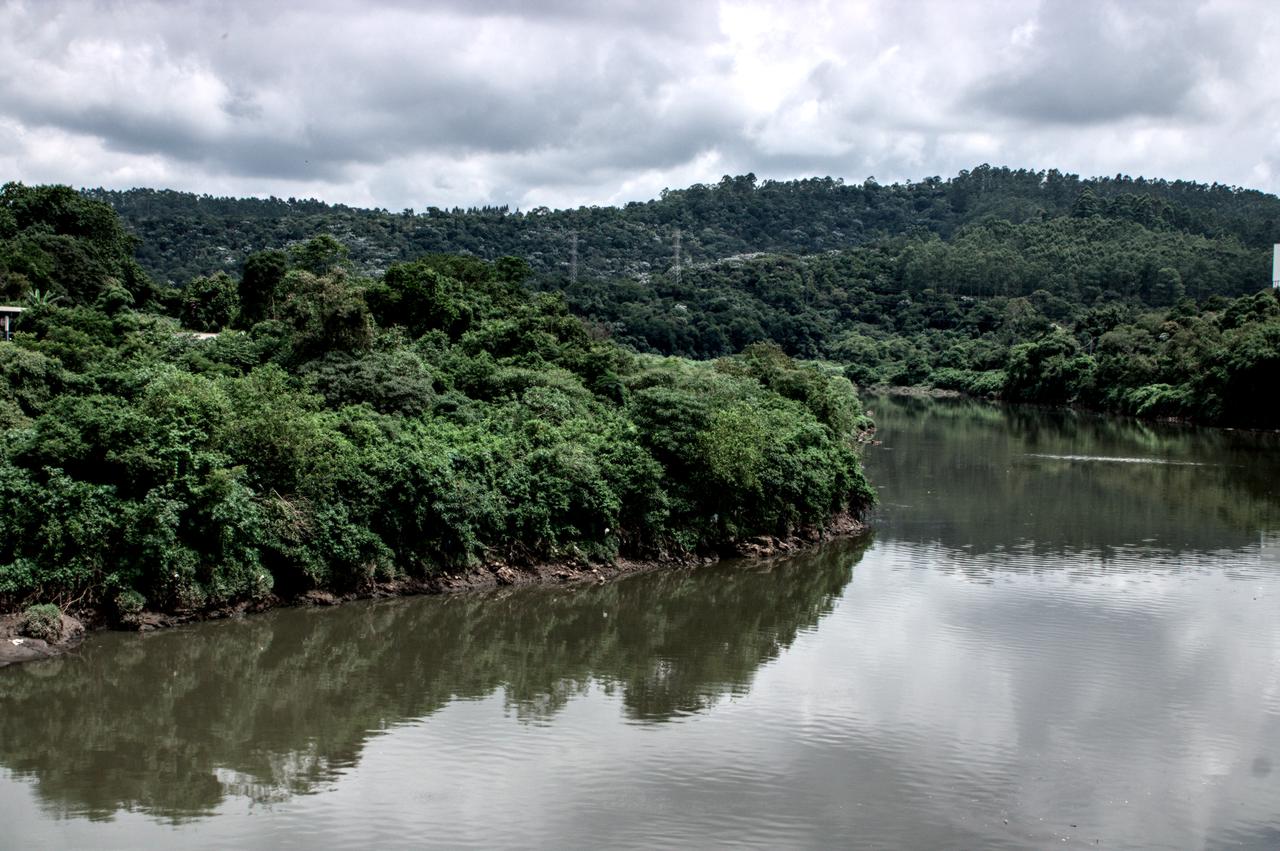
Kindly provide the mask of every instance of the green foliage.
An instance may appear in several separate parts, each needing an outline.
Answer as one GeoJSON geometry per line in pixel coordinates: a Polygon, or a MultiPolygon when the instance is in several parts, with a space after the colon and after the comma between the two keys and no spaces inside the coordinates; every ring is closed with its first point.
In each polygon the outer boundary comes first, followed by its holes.
{"type": "Polygon", "coordinates": [[[247,260],[239,283],[222,272],[194,281],[175,298],[184,325],[214,330],[239,325],[205,341],[180,334],[178,321],[96,303],[41,304],[24,315],[23,332],[0,348],[0,424],[0,605],[78,595],[106,606],[121,623],[135,623],[142,607],[185,612],[323,588],[343,591],[493,560],[594,559],[721,550],[750,535],[781,534],[867,507],[872,499],[852,441],[863,416],[852,387],[839,373],[794,362],[776,346],[711,363],[644,359],[590,332],[559,296],[525,291],[526,264],[437,255],[390,267],[379,280],[355,274],[329,239],[299,243],[290,255],[260,252],[247,260]]]}
{"type": "Polygon", "coordinates": [[[297,359],[306,360],[332,351],[355,353],[367,350],[371,346],[373,335],[373,320],[358,283],[350,280],[341,269],[319,276],[309,271],[294,270],[287,273],[280,285],[283,302],[279,309],[281,318],[294,328],[292,347],[297,359]]]}
{"type": "Polygon", "coordinates": [[[349,253],[347,248],[330,234],[320,234],[293,248],[290,253],[293,267],[318,276],[322,276],[346,266],[349,253]]]}
{"type": "MultiPolygon", "coordinates": [[[[335,267],[372,274],[428,251],[470,254],[434,255],[368,286],[365,297],[379,325],[398,325],[412,337],[434,330],[505,356],[516,338],[526,345],[524,368],[547,358],[547,337],[528,333],[530,309],[516,305],[501,327],[472,328],[490,307],[477,288],[526,280],[532,289],[559,293],[597,338],[607,336],[639,352],[715,359],[766,341],[792,357],[834,360],[855,383],[938,386],[984,395],[1164,416],[1173,411],[1207,422],[1276,425],[1258,383],[1269,361],[1268,315],[1278,307],[1269,294],[1253,295],[1267,275],[1270,246],[1280,238],[1280,198],[1230,186],[1125,177],[1095,178],[981,165],[945,180],[935,177],[909,183],[844,185],[840,180],[759,181],[751,174],[667,192],[652,202],[562,211],[493,208],[396,214],[303,201],[214,199],[167,192],[91,193],[119,208],[139,233],[159,237],[141,248],[149,266],[174,279],[209,273],[266,245],[294,246],[295,262],[327,275],[335,267]],[[342,235],[354,248],[348,261],[326,240],[305,242],[314,233],[342,235]],[[682,233],[682,273],[674,274],[672,254],[675,229],[682,233]],[[1137,392],[1160,384],[1182,389],[1168,397],[1137,392]],[[572,239],[577,239],[578,275],[568,276],[572,239]],[[483,272],[479,256],[497,260],[497,272],[483,272]],[[175,238],[176,234],[218,234],[218,240],[175,238]],[[461,299],[447,281],[461,282],[468,294],[461,299]]],[[[616,367],[588,373],[574,365],[595,395],[621,403],[628,384],[616,367]]],[[[492,367],[475,357],[462,392],[502,393],[492,367]]]]}
{"type": "Polygon", "coordinates": [[[702,546],[720,547],[739,537],[756,534],[781,534],[872,498],[851,444],[853,420],[835,416],[825,422],[802,402],[784,397],[754,375],[774,367],[778,371],[770,378],[782,384],[801,376],[815,388],[816,409],[826,411],[826,398],[854,399],[851,386],[839,376],[824,376],[811,367],[799,367],[773,350],[757,350],[710,370],[677,360],[655,361],[631,381],[630,409],[645,446],[668,471],[671,512],[697,519],[688,531],[702,546]]]}
{"type": "Polygon", "coordinates": [[[277,293],[289,266],[288,256],[281,250],[269,250],[255,253],[246,258],[238,286],[240,309],[239,313],[241,324],[248,326],[269,318],[274,318],[277,293]]]}
{"type": "Polygon", "coordinates": [[[1081,396],[1083,390],[1090,382],[1094,365],[1093,358],[1078,353],[1078,345],[1073,337],[1061,331],[1053,331],[1031,342],[1017,344],[1009,351],[1003,395],[1007,398],[1018,401],[1073,401],[1081,396]]]}
{"type": "MultiPolygon", "coordinates": [[[[183,281],[236,267],[257,250],[298,244],[321,232],[349,244],[354,268],[370,274],[430,252],[463,253],[493,261],[507,254],[525,258],[540,284],[567,287],[572,234],[577,233],[579,281],[584,291],[581,312],[595,312],[589,299],[610,297],[597,291],[598,281],[623,282],[620,303],[648,288],[641,276],[666,278],[672,262],[674,229],[682,229],[682,251],[691,266],[758,252],[780,255],[816,255],[870,245],[887,238],[926,234],[947,242],[966,226],[994,220],[1018,225],[1063,219],[1082,230],[1113,223],[1159,233],[1235,241],[1262,256],[1279,237],[1280,201],[1274,195],[1230,186],[1124,176],[1086,178],[1053,170],[1008,169],[982,164],[947,179],[927,177],[917,182],[848,184],[828,177],[786,181],[757,180],[754,175],[726,176],[716,183],[662,191],[660,199],[618,207],[512,211],[503,207],[443,210],[432,207],[414,214],[353,208],[304,199],[230,199],[156,190],[93,191],[88,194],[113,206],[143,240],[138,257],[161,280],[183,281]]],[[[990,270],[995,280],[1018,279],[1018,272],[1003,276],[1001,262],[1017,255],[1008,247],[993,251],[988,260],[972,252],[963,265],[990,270]]],[[[697,346],[697,338],[670,325],[674,343],[697,346]]],[[[1184,269],[1162,261],[1152,269],[1177,268],[1193,297],[1199,298],[1184,269]]],[[[734,332],[748,333],[758,317],[745,316],[734,332]]],[[[805,282],[796,277],[793,298],[805,302],[805,282]]],[[[657,333],[650,341],[655,350],[674,353],[680,350],[659,343],[657,333]]],[[[752,342],[734,338],[718,355],[752,342]]],[[[1207,268],[1218,264],[1213,249],[1204,258],[1207,268]]],[[[1225,294],[1240,295],[1243,282],[1236,281],[1225,294]]],[[[640,317],[623,310],[628,327],[640,317]]],[[[783,339],[771,337],[796,355],[783,339]]],[[[1056,273],[1070,274],[1070,264],[1056,273]]]]}
{"type": "Polygon", "coordinates": [[[142,305],[159,294],[132,255],[137,241],[125,229],[109,205],[91,199],[65,186],[27,187],[19,183],[7,183],[0,191],[0,291],[7,300],[17,299],[34,290],[44,298],[62,296],[77,304],[92,304],[105,292],[116,288],[126,293],[129,302],[142,305]]]}
{"type": "Polygon", "coordinates": [[[418,416],[428,412],[437,397],[435,371],[419,353],[408,347],[395,347],[354,357],[343,353],[330,353],[303,366],[300,373],[309,388],[321,394],[332,408],[366,403],[379,413],[418,416]]]}
{"type": "Polygon", "coordinates": [[[118,617],[124,620],[135,618],[141,614],[146,604],[146,598],[135,590],[125,590],[118,593],[113,601],[118,617]]]}
{"type": "Polygon", "coordinates": [[[61,639],[62,635],[62,617],[61,610],[55,604],[37,604],[29,607],[23,612],[18,624],[18,630],[23,635],[53,643],[61,639]]]}
{"type": "Polygon", "coordinates": [[[223,271],[211,276],[195,278],[183,290],[181,300],[181,320],[184,326],[199,331],[219,331],[228,326],[237,318],[239,311],[239,288],[236,282],[223,271]]]}
{"type": "Polygon", "coordinates": [[[378,284],[368,292],[367,299],[377,321],[385,327],[393,325],[402,326],[415,338],[431,330],[444,330],[455,338],[465,331],[472,319],[467,301],[463,296],[463,283],[434,270],[426,261],[393,266],[378,284]]]}
{"type": "Polygon", "coordinates": [[[128,622],[142,608],[192,610],[322,588],[344,590],[496,560],[591,559],[729,550],[745,537],[779,535],[868,507],[874,497],[859,465],[855,435],[868,426],[852,384],[934,385],[985,396],[1244,425],[1280,423],[1269,381],[1280,365],[1280,306],[1271,293],[1254,294],[1280,214],[1276,198],[1229,188],[979,168],[950,179],[884,187],[827,180],[758,183],[752,175],[668,193],[653,203],[571,211],[438,211],[394,217],[307,202],[198,200],[175,193],[93,193],[11,184],[0,193],[0,288],[29,305],[12,342],[0,347],[0,605],[85,594],[128,622]],[[567,279],[567,233],[581,233],[579,277],[567,279]],[[188,286],[157,291],[132,257],[134,249],[159,276],[188,286]],[[120,208],[146,240],[137,246],[102,200],[120,208]],[[682,273],[669,268],[674,228],[685,234],[682,273]],[[223,332],[207,341],[176,333],[184,325],[223,332]]]}
{"type": "Polygon", "coordinates": [[[52,401],[72,380],[58,359],[19,345],[0,347],[0,391],[22,417],[36,416],[45,411],[52,401]]]}

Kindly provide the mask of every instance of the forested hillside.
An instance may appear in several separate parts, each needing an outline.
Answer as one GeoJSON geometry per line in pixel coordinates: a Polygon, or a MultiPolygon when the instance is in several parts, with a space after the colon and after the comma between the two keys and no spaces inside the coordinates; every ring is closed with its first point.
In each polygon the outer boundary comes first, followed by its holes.
{"type": "Polygon", "coordinates": [[[1271,295],[1256,296],[1270,281],[1270,245],[1280,239],[1280,198],[1246,188],[1123,177],[1095,178],[984,166],[951,178],[882,186],[870,180],[854,187],[831,179],[760,183],[751,175],[665,193],[652,202],[565,211],[486,209],[389,213],[300,201],[220,199],[146,190],[89,193],[113,205],[143,241],[137,257],[153,273],[178,284],[222,270],[237,277],[247,257],[257,250],[296,246],[320,232],[349,245],[354,268],[372,274],[423,251],[462,252],[490,260],[510,253],[528,260],[533,289],[565,293],[570,308],[599,331],[638,351],[712,359],[760,341],[773,342],[789,355],[836,361],[856,383],[933,386],[1014,400],[1083,405],[1148,416],[1180,416],[1212,423],[1280,427],[1280,411],[1262,389],[1280,364],[1280,321],[1271,295]]]}
{"type": "Polygon", "coordinates": [[[564,287],[572,307],[636,349],[714,358],[764,338],[794,355],[835,361],[859,385],[927,386],[1016,401],[1081,405],[1140,416],[1185,418],[1210,423],[1280,428],[1280,404],[1267,389],[1280,367],[1280,303],[1271,292],[1258,292],[1257,282],[1270,276],[1268,252],[1246,248],[1233,238],[1200,238],[1100,217],[1067,217],[1018,225],[992,220],[962,228],[949,242],[938,238],[885,240],[868,247],[805,257],[770,255],[726,260],[683,271],[678,283],[669,277],[647,281],[580,282],[564,287]]]}
{"type": "Polygon", "coordinates": [[[34,601],[97,603],[126,622],[142,608],[192,611],[325,589],[339,592],[486,563],[516,565],[552,559],[587,561],[721,552],[752,536],[783,535],[867,508],[873,495],[861,472],[855,437],[866,424],[857,399],[845,378],[793,361],[775,347],[760,344],[735,357],[704,363],[635,353],[597,334],[567,311],[563,298],[523,287],[530,268],[521,260],[434,255],[392,265],[376,279],[355,271],[342,244],[327,235],[252,256],[235,277],[220,273],[196,279],[180,290],[154,285],[132,259],[135,245],[106,206],[63,187],[7,185],[0,194],[0,287],[27,307],[13,340],[0,347],[0,612],[34,601]],[[184,328],[221,332],[203,340],[184,328]]]}
{"type": "Polygon", "coordinates": [[[1016,224],[1069,215],[1098,215],[1152,229],[1213,238],[1232,237],[1245,247],[1269,247],[1280,226],[1280,199],[1266,193],[1219,185],[1125,177],[1085,179],[1056,171],[1014,170],[983,165],[948,180],[934,177],[916,183],[847,185],[830,177],[793,181],[758,181],[754,175],[726,177],[716,184],[664,191],[660,199],[618,207],[512,211],[504,207],[413,211],[364,210],[310,200],[234,199],[141,189],[122,192],[91,189],[88,194],[113,206],[142,241],[137,258],[159,279],[180,284],[198,275],[237,270],[248,254],[329,233],[350,247],[353,263],[364,272],[379,272],[394,262],[433,252],[465,252],[490,261],[504,255],[524,257],[538,276],[569,278],[576,233],[579,277],[616,278],[668,272],[674,264],[677,229],[683,262],[700,263],[745,253],[811,254],[869,244],[885,237],[929,235],[950,239],[962,226],[991,217],[1016,224]]]}

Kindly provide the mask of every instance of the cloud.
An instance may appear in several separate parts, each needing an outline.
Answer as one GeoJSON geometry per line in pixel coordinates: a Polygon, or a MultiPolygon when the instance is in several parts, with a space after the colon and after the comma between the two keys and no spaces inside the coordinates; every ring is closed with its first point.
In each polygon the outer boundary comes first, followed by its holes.
{"type": "Polygon", "coordinates": [[[1115,0],[1095,3],[1047,3],[1036,18],[1016,34],[1011,50],[972,95],[971,103],[1038,124],[1095,124],[1139,117],[1195,119],[1198,108],[1198,89],[1212,81],[1236,47],[1223,21],[1203,20],[1198,6],[1185,0],[1164,0],[1154,3],[1115,0]]]}
{"type": "Polygon", "coordinates": [[[269,4],[13,0],[0,5],[0,163],[11,179],[120,187],[150,185],[214,193],[299,196],[388,207],[504,203],[525,207],[609,203],[651,197],[661,189],[752,170],[763,179],[824,175],[888,181],[954,173],[982,161],[1094,173],[1130,172],[1280,188],[1280,101],[1271,92],[1267,46],[1280,39],[1280,13],[1270,3],[1223,0],[1160,2],[906,2],[691,2],[547,3],[380,0],[364,4],[280,2],[269,4]]]}

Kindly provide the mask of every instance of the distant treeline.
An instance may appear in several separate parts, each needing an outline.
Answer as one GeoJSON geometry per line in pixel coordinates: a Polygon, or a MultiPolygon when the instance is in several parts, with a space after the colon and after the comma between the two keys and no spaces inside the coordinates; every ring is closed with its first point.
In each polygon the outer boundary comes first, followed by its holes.
{"type": "Polygon", "coordinates": [[[533,272],[528,286],[564,294],[571,309],[601,333],[642,352],[703,358],[724,357],[756,342],[771,341],[791,356],[836,361],[855,382],[938,386],[1007,399],[1082,405],[1148,416],[1181,416],[1212,423],[1278,427],[1280,412],[1264,387],[1278,364],[1275,300],[1256,294],[1270,280],[1270,245],[1280,239],[1280,197],[1230,186],[1126,177],[1085,179],[1056,171],[1014,170],[983,165],[952,178],[882,186],[871,179],[857,186],[830,179],[759,182],[752,174],[663,193],[661,199],[624,206],[514,212],[500,208],[411,211],[359,210],[312,201],[240,200],[145,190],[89,193],[115,206],[132,230],[145,238],[137,257],[154,274],[180,283],[227,268],[236,276],[245,257],[259,249],[300,244],[320,232],[349,244],[354,267],[375,272],[422,251],[462,252],[489,259],[512,253],[527,259],[533,272]]]}
{"type": "Polygon", "coordinates": [[[1262,249],[1278,238],[1280,199],[1273,195],[1223,185],[1126,177],[1085,178],[1056,171],[1013,170],[982,165],[951,178],[882,185],[871,179],[855,186],[830,177],[793,181],[758,181],[754,175],[723,178],[719,183],[665,191],[659,199],[617,207],[511,211],[505,207],[404,210],[367,210],[300,199],[233,199],[157,190],[87,190],[87,194],[114,207],[142,242],[137,258],[156,278],[177,283],[221,270],[234,272],[249,254],[329,233],[351,248],[351,260],[364,272],[380,272],[393,263],[436,252],[467,253],[490,261],[507,255],[524,257],[538,276],[569,278],[573,236],[576,232],[579,277],[615,278],[668,272],[674,264],[675,230],[679,229],[683,261],[697,264],[745,253],[812,254],[870,244],[885,237],[936,235],[947,241],[965,226],[991,218],[1016,224],[1069,215],[1101,215],[1109,219],[1214,239],[1232,237],[1244,247],[1262,249]]]}
{"type": "Polygon", "coordinates": [[[1014,401],[1078,405],[1149,417],[1178,417],[1216,424],[1280,428],[1280,400],[1267,389],[1280,371],[1280,301],[1257,285],[1270,274],[1267,252],[1244,248],[1233,238],[1212,239],[1101,218],[1069,216],[1018,225],[991,220],[964,228],[948,242],[937,238],[884,240],[870,247],[805,257],[769,255],[727,260],[644,281],[582,281],[564,288],[572,309],[637,349],[713,358],[760,340],[771,340],[793,356],[834,361],[859,385],[933,386],[1014,401]]]}

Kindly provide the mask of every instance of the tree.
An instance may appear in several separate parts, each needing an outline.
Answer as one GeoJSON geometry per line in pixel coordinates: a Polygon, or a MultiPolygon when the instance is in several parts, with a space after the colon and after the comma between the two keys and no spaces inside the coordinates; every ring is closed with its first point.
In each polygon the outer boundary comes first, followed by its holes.
{"type": "Polygon", "coordinates": [[[351,353],[367,351],[373,340],[373,320],[362,294],[340,269],[319,277],[307,271],[293,270],[286,275],[280,286],[286,296],[280,311],[282,318],[292,326],[295,332],[292,346],[294,359],[306,361],[332,351],[351,353]]]}
{"type": "Polygon", "coordinates": [[[7,183],[0,192],[0,286],[8,298],[20,297],[30,288],[66,297],[75,304],[93,304],[105,290],[113,286],[125,289],[135,304],[143,305],[159,297],[158,290],[132,256],[137,242],[108,205],[88,198],[66,186],[27,187],[20,183],[7,183]]]}
{"type": "Polygon", "coordinates": [[[223,271],[211,276],[196,278],[184,288],[181,303],[181,321],[185,327],[199,331],[220,331],[234,322],[238,316],[240,303],[237,283],[223,271]]]}
{"type": "Polygon", "coordinates": [[[1159,269],[1152,287],[1151,300],[1153,304],[1164,306],[1174,305],[1185,296],[1186,292],[1181,275],[1176,269],[1166,266],[1159,269]]]}
{"type": "Polygon", "coordinates": [[[291,257],[293,266],[318,276],[326,274],[337,268],[345,268],[348,264],[349,251],[346,246],[328,233],[320,234],[293,248],[291,252],[291,257]]]}
{"type": "Polygon", "coordinates": [[[288,256],[281,250],[268,250],[252,254],[245,261],[238,290],[240,303],[239,324],[245,328],[265,319],[274,318],[277,291],[289,267],[288,256]]]}
{"type": "Polygon", "coordinates": [[[397,264],[388,269],[381,282],[370,288],[367,298],[374,315],[380,324],[404,326],[414,338],[432,330],[443,330],[455,337],[462,333],[470,323],[472,316],[471,308],[464,296],[463,289],[457,280],[437,271],[426,262],[419,261],[413,263],[397,264]]]}

